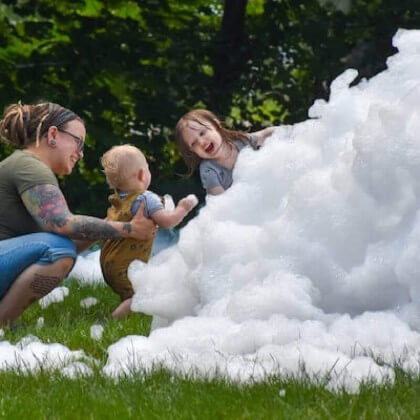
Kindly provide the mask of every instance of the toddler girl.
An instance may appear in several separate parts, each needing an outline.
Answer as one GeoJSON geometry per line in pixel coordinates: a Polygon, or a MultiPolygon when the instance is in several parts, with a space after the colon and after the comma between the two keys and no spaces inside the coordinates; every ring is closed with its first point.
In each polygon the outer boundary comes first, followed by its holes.
{"type": "Polygon", "coordinates": [[[192,175],[196,168],[199,167],[201,181],[204,189],[210,194],[216,195],[222,193],[232,185],[232,173],[240,150],[248,144],[254,149],[258,149],[262,144],[273,132],[276,127],[269,127],[253,133],[225,129],[221,122],[212,112],[202,109],[197,109],[187,113],[178,121],[175,131],[176,141],[182,157],[188,169],[188,176],[192,175]]]}

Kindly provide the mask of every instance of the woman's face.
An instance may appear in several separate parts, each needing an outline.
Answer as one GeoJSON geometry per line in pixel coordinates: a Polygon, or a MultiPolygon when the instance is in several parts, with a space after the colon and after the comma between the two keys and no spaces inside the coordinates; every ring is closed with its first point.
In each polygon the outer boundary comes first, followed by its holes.
{"type": "Polygon", "coordinates": [[[77,120],[72,120],[62,129],[57,128],[54,138],[55,144],[53,160],[52,165],[52,169],[55,174],[63,175],[67,175],[71,173],[78,160],[83,157],[83,150],[86,133],[83,123],[77,120]]]}
{"type": "Polygon", "coordinates": [[[211,124],[205,125],[200,124],[194,121],[188,121],[183,129],[183,137],[188,149],[190,150],[202,159],[215,159],[218,157],[223,141],[220,134],[211,124]]]}

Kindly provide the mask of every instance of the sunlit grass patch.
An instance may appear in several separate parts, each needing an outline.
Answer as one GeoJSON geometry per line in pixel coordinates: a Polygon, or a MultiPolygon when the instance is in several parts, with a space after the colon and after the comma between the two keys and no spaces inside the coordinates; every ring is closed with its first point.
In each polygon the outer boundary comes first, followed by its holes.
{"type": "Polygon", "coordinates": [[[393,386],[362,386],[358,394],[349,394],[344,391],[336,393],[304,381],[271,377],[266,382],[240,385],[220,380],[191,380],[174,375],[168,371],[160,370],[146,376],[124,377],[117,382],[101,375],[98,370],[91,376],[73,380],[52,372],[22,377],[9,372],[0,375],[2,394],[0,412],[3,418],[52,418],[57,419],[92,418],[105,419],[124,418],[215,419],[288,419],[329,418],[416,419],[420,408],[418,397],[420,390],[420,380],[402,376],[393,386]]]}

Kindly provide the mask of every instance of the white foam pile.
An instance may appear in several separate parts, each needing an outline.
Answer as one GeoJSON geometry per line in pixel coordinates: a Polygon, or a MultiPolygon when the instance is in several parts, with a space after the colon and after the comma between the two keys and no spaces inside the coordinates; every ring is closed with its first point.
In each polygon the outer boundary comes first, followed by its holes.
{"type": "Polygon", "coordinates": [[[224,195],[209,198],[197,217],[182,230],[178,244],[161,252],[138,272],[130,272],[136,291],[132,309],[154,315],[155,327],[149,337],[129,336],[110,346],[105,372],[111,376],[149,369],[160,364],[172,370],[198,376],[223,376],[235,381],[263,380],[272,374],[306,375],[326,380],[331,388],[342,386],[354,391],[362,380],[382,381],[394,379],[392,365],[396,360],[403,369],[419,372],[420,353],[420,31],[399,30],[393,41],[399,52],[387,60],[388,69],[368,81],[349,87],[358,72],[348,69],[332,83],[329,101],[317,100],[309,110],[309,121],[279,128],[259,151],[243,150],[234,169],[234,185],[224,195]]]}

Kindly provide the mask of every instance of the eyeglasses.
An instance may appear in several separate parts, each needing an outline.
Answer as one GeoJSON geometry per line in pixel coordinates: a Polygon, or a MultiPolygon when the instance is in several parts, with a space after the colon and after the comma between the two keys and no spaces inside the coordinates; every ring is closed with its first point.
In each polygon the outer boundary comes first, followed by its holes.
{"type": "Polygon", "coordinates": [[[73,139],[77,144],[77,146],[79,153],[83,153],[84,149],[84,140],[80,137],[70,132],[60,128],[56,128],[59,129],[57,130],[64,133],[72,137],[73,139]]]}

